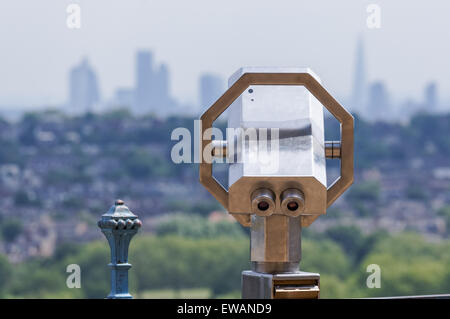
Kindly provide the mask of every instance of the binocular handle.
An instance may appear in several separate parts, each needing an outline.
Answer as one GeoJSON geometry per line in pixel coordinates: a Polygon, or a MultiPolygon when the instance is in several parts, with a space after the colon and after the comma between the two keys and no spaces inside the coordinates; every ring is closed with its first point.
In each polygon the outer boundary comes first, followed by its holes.
{"type": "MultiPolygon", "coordinates": [[[[200,154],[201,161],[199,169],[199,177],[200,181],[209,192],[228,210],[228,192],[212,175],[212,160],[204,161],[204,150],[212,146],[211,136],[209,136],[209,140],[205,138],[205,132],[211,133],[212,124],[250,85],[298,85],[303,86],[321,102],[321,104],[340,122],[341,130],[341,136],[340,147],[336,147],[339,143],[331,142],[331,147],[325,147],[325,151],[332,154],[326,157],[330,158],[339,157],[341,161],[340,177],[333,182],[331,186],[327,188],[327,208],[353,183],[354,175],[354,118],[344,107],[340,105],[326,89],[310,74],[306,72],[302,73],[270,73],[250,72],[242,75],[209,109],[204,112],[200,118],[201,122],[200,137],[201,141],[200,154]]],[[[232,214],[232,216],[245,226],[250,226],[250,214],[232,214]]],[[[307,215],[302,217],[302,225],[307,226],[313,222],[319,215],[307,215]]],[[[208,156],[212,156],[212,148],[211,151],[208,156]]]]}

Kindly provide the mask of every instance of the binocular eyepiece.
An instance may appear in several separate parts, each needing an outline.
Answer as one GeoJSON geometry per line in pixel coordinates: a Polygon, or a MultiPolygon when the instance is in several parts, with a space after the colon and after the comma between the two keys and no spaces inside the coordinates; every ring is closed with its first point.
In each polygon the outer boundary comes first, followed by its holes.
{"type": "MultiPolygon", "coordinates": [[[[276,208],[276,196],[274,192],[267,188],[261,188],[254,191],[251,196],[251,200],[252,212],[259,216],[269,216],[273,214],[276,208]]],[[[300,215],[304,210],[305,206],[305,199],[303,193],[299,190],[294,188],[290,188],[285,190],[281,194],[280,198],[280,202],[281,210],[282,214],[292,217],[296,217],[300,215]]]]}
{"type": "Polygon", "coordinates": [[[275,194],[270,190],[266,188],[261,188],[263,189],[258,189],[252,193],[251,198],[252,212],[260,216],[268,216],[272,215],[276,207],[275,202],[275,194]]]}

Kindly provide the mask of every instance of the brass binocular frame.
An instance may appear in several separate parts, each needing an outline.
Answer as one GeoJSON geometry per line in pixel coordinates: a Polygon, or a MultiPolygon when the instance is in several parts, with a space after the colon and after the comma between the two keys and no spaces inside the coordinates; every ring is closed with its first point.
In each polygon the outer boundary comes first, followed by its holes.
{"type": "MultiPolygon", "coordinates": [[[[210,137],[206,140],[204,135],[206,130],[210,132],[214,121],[251,85],[292,85],[303,86],[340,122],[341,134],[341,142],[325,142],[325,152],[327,158],[340,158],[340,176],[327,189],[327,208],[353,183],[354,177],[354,118],[310,73],[245,73],[207,110],[201,115],[201,129],[200,136],[201,140],[200,155],[201,161],[199,169],[199,178],[204,187],[228,210],[229,205],[228,200],[228,191],[212,176],[212,163],[203,161],[203,152],[207,145],[212,142],[210,137]]],[[[250,215],[234,214],[230,214],[244,226],[250,226],[250,215]]],[[[320,215],[302,215],[302,226],[308,226],[320,215]]]]}

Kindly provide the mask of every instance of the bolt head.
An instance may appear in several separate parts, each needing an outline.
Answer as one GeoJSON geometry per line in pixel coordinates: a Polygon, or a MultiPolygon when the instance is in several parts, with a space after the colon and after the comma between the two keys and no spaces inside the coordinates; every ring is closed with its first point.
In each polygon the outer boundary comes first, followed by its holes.
{"type": "Polygon", "coordinates": [[[119,206],[124,205],[124,201],[120,199],[117,199],[115,202],[115,206],[119,206]]]}

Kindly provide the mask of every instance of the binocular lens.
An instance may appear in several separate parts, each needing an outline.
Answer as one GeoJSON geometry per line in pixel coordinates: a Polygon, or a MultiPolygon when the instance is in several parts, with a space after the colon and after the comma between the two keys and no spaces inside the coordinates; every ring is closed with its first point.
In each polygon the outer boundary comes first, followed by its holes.
{"type": "Polygon", "coordinates": [[[262,201],[258,203],[258,209],[262,211],[266,211],[269,207],[269,205],[266,201],[262,201]]]}
{"type": "Polygon", "coordinates": [[[287,207],[290,211],[294,211],[297,210],[299,206],[298,203],[297,203],[293,201],[291,203],[290,201],[287,205],[287,207]]]}

